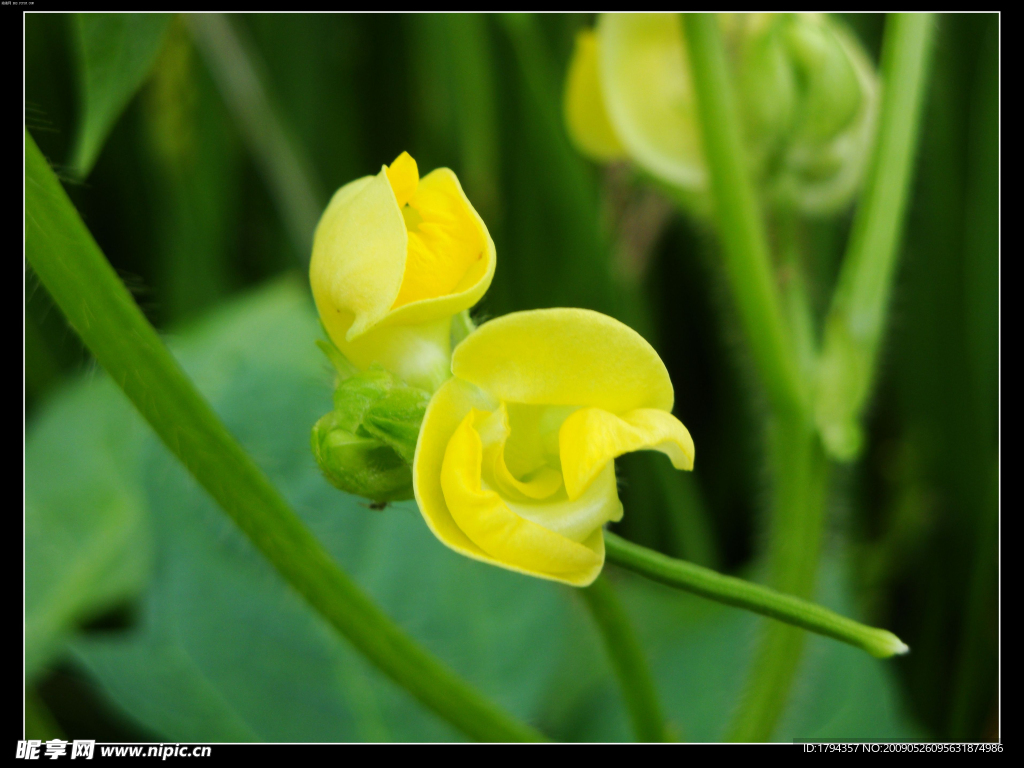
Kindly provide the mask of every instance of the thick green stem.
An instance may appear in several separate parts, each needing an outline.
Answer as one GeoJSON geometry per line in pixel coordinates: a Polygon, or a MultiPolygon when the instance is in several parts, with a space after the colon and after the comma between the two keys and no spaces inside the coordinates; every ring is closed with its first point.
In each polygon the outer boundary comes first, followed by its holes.
{"type": "Polygon", "coordinates": [[[897,262],[899,242],[908,198],[927,78],[934,21],[930,14],[892,14],[887,20],[881,60],[882,101],[876,145],[825,328],[824,345],[818,372],[815,418],[829,452],[842,461],[857,457],[862,443],[859,419],[873,384],[879,349],[887,323],[889,301],[897,262]]]}
{"type": "MultiPolygon", "coordinates": [[[[771,521],[768,552],[769,582],[778,590],[805,599],[812,597],[816,578],[824,519],[824,505],[828,474],[828,465],[817,434],[809,421],[779,418],[770,426],[769,451],[773,479],[771,521]]],[[[755,652],[741,702],[728,733],[730,739],[740,741],[768,741],[785,706],[803,647],[803,633],[790,627],[768,624],[762,628],[762,635],[755,652]]],[[[906,647],[900,642],[890,653],[905,651],[906,647]]]]}
{"type": "MultiPolygon", "coordinates": [[[[772,412],[768,455],[772,466],[772,516],[768,553],[772,584],[780,591],[807,598],[813,590],[822,521],[826,466],[810,418],[810,389],[801,374],[801,362],[791,330],[806,344],[812,343],[797,302],[790,301],[794,322],[790,329],[772,269],[765,228],[746,161],[739,120],[726,54],[716,17],[711,14],[684,14],[684,29],[697,105],[697,113],[727,277],[751,351],[767,392],[772,412]]],[[[768,738],[786,700],[802,647],[802,633],[794,628],[768,624],[763,635],[731,736],[751,740],[768,738]]]]}
{"type": "Polygon", "coordinates": [[[590,586],[581,592],[600,631],[620,685],[637,741],[644,742],[659,742],[670,741],[654,682],[642,648],[632,628],[629,618],[617,597],[607,577],[602,575],[590,586]]]}
{"type": "Polygon", "coordinates": [[[668,557],[660,553],[632,543],[614,534],[605,532],[607,557],[610,562],[664,584],[725,604],[748,610],[777,620],[791,627],[800,627],[860,648],[874,656],[882,658],[906,652],[908,647],[890,632],[864,625],[811,602],[749,581],[725,575],[692,563],[668,557]]]}
{"type": "Polygon", "coordinates": [[[404,633],[346,575],[229,432],[178,365],[104,257],[28,132],[25,136],[25,242],[28,261],[85,344],[169,448],[291,586],[295,588],[322,617],[380,669],[436,713],[475,739],[491,741],[539,740],[543,735],[497,708],[404,633]]]}
{"type": "Polygon", "coordinates": [[[774,409],[780,413],[800,413],[806,409],[807,391],[799,375],[796,355],[786,328],[785,317],[772,270],[768,244],[753,185],[748,173],[739,119],[724,47],[716,17],[711,14],[684,14],[684,30],[697,105],[703,151],[708,170],[718,232],[722,245],[722,256],[731,291],[756,365],[774,409]]]}
{"type": "Polygon", "coordinates": [[[812,380],[815,373],[818,352],[815,325],[809,298],[796,216],[791,212],[778,212],[775,220],[779,255],[782,296],[797,358],[800,374],[804,380],[812,380]]]}

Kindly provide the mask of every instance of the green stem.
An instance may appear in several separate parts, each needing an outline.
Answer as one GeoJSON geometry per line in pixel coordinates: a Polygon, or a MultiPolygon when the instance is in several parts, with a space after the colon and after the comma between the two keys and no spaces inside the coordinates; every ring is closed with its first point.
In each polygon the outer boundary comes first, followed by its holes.
{"type": "MultiPolygon", "coordinates": [[[[773,274],[765,230],[745,158],[740,122],[717,18],[711,14],[684,14],[684,31],[697,104],[697,112],[726,273],[754,359],[765,386],[772,410],[768,454],[772,467],[772,518],[768,554],[772,584],[781,591],[807,599],[813,591],[822,525],[826,466],[810,422],[810,391],[801,375],[801,357],[808,357],[805,349],[798,354],[791,331],[796,331],[798,343],[811,344],[798,301],[789,300],[795,310],[793,328],[788,327],[782,299],[773,274]]],[[[801,652],[803,633],[789,626],[766,625],[731,735],[745,740],[768,739],[785,703],[801,652]]]]}
{"type": "Polygon", "coordinates": [[[774,408],[781,413],[799,413],[805,410],[806,391],[799,375],[796,357],[786,327],[783,310],[771,268],[770,253],[752,182],[748,175],[739,120],[724,48],[716,17],[711,14],[684,14],[683,25],[696,97],[698,117],[726,273],[755,362],[774,408]]]}
{"type": "MultiPolygon", "coordinates": [[[[769,426],[768,454],[773,479],[771,520],[768,551],[769,581],[776,589],[799,598],[810,599],[814,592],[824,523],[824,506],[828,475],[828,465],[818,436],[809,420],[778,417],[769,426]]],[[[729,738],[736,741],[768,741],[786,704],[802,651],[804,634],[793,628],[769,623],[762,628],[762,634],[755,652],[741,702],[729,731],[729,738]]],[[[890,654],[906,648],[894,638],[896,645],[890,645],[890,654]]]]}
{"type": "Polygon", "coordinates": [[[817,423],[829,452],[842,461],[858,456],[862,442],[859,418],[872,387],[881,339],[885,330],[901,232],[908,198],[927,78],[934,21],[930,14],[892,14],[887,20],[881,59],[882,101],[875,150],[853,224],[849,243],[825,327],[824,348],[818,371],[816,410],[817,423]]]}
{"type": "Polygon", "coordinates": [[[725,575],[704,567],[670,557],[630,542],[607,531],[605,537],[607,558],[611,562],[661,583],[687,591],[718,602],[748,610],[858,647],[877,657],[883,658],[907,652],[907,646],[890,632],[867,626],[803,599],[745,580],[725,575]]]}
{"type": "Polygon", "coordinates": [[[818,354],[815,324],[808,293],[797,217],[791,212],[780,212],[775,216],[781,277],[781,286],[783,301],[796,352],[800,375],[805,380],[813,380],[818,354]]]}
{"type": "Polygon", "coordinates": [[[28,261],[85,344],[169,448],[291,586],[295,588],[321,616],[381,670],[437,714],[475,739],[491,741],[539,740],[543,735],[497,708],[404,633],[346,575],[228,431],[179,366],[111,268],[30,135],[25,133],[25,242],[28,261]]]}
{"type": "Polygon", "coordinates": [[[644,742],[659,742],[670,741],[653,679],[642,648],[633,630],[628,616],[606,576],[602,575],[592,584],[581,592],[601,633],[613,667],[618,678],[637,741],[644,742]]]}
{"type": "Polygon", "coordinates": [[[194,40],[203,55],[228,108],[232,114],[257,166],[265,178],[268,189],[282,217],[300,264],[305,266],[308,262],[315,227],[323,207],[308,162],[292,139],[272,105],[254,60],[224,14],[190,14],[186,18],[194,40]]]}

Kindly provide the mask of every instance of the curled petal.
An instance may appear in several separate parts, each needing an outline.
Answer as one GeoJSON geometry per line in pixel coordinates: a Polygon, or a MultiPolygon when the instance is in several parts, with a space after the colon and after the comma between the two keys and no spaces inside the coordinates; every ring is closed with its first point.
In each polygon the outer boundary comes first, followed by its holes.
{"type": "Polygon", "coordinates": [[[616,522],[622,519],[623,507],[618,495],[614,464],[609,462],[582,494],[577,499],[570,499],[563,489],[543,502],[523,503],[505,498],[509,508],[519,516],[537,523],[547,529],[577,542],[585,542],[607,522],[616,522]]]}
{"type": "Polygon", "coordinates": [[[435,536],[452,549],[475,559],[493,563],[493,559],[469,538],[458,526],[448,509],[440,481],[442,467],[448,440],[471,409],[493,410],[498,407],[498,402],[478,388],[458,379],[452,378],[445,382],[434,394],[427,408],[421,427],[413,464],[413,482],[416,501],[423,518],[435,536]]]}
{"type": "Polygon", "coordinates": [[[485,323],[455,349],[452,359],[452,374],[480,387],[500,401],[534,404],[598,407],[616,414],[641,408],[654,408],[670,412],[675,397],[668,373],[656,351],[636,332],[620,322],[600,313],[579,309],[545,309],[512,313],[485,323]]]}
{"type": "Polygon", "coordinates": [[[656,450],[666,454],[677,469],[689,470],[693,467],[694,445],[688,430],[671,413],[653,409],[637,409],[620,417],[598,408],[587,408],[576,411],[565,420],[559,432],[559,440],[562,471],[568,498],[574,499],[580,496],[613,459],[626,453],[648,449],[656,450]]]}
{"type": "Polygon", "coordinates": [[[441,167],[420,180],[406,211],[412,210],[415,215],[405,218],[409,231],[409,249],[401,288],[394,301],[394,322],[418,322],[442,315],[452,315],[475,304],[489,286],[495,266],[494,245],[482,220],[467,199],[454,172],[441,167]]]}
{"type": "MultiPolygon", "coordinates": [[[[500,404],[486,392],[463,380],[453,378],[444,383],[434,395],[427,409],[421,429],[413,466],[413,483],[417,504],[429,528],[448,547],[466,556],[518,572],[580,586],[588,585],[599,573],[604,561],[603,521],[621,518],[621,506],[618,502],[613,471],[605,487],[595,488],[595,493],[611,494],[599,509],[600,502],[584,497],[581,501],[592,506],[590,514],[595,529],[581,541],[575,541],[548,528],[543,505],[513,504],[520,514],[514,513],[506,502],[506,508],[530,526],[515,523],[511,528],[495,526],[495,519],[509,523],[504,511],[487,505],[494,503],[494,497],[480,498],[484,490],[477,479],[482,471],[482,444],[479,467],[474,459],[468,463],[473,468],[468,478],[454,467],[447,469],[447,488],[442,486],[442,476],[450,441],[474,408],[488,412],[497,410],[500,404]],[[545,570],[521,551],[511,554],[500,546],[501,540],[510,548],[510,542],[529,543],[534,533],[540,542],[551,542],[555,536],[565,542],[557,549],[547,548],[546,553],[562,551],[569,560],[554,563],[555,570],[545,570]],[[472,505],[490,521],[491,528],[484,530],[465,517],[472,505]],[[487,551],[464,531],[461,522],[493,550],[487,551]],[[456,513],[449,507],[449,494],[452,502],[460,506],[456,513]],[[570,561],[583,564],[575,570],[565,564],[570,561]],[[534,528],[546,528],[548,533],[538,532],[534,528]],[[494,552],[508,555],[504,560],[494,552]],[[583,550],[590,552],[593,558],[584,554],[583,550]]],[[[560,518],[565,517],[565,507],[552,506],[551,510],[560,518]]]]}
{"type": "Polygon", "coordinates": [[[495,491],[482,488],[481,481],[483,450],[474,422],[480,412],[473,410],[466,416],[449,441],[442,466],[441,483],[447,505],[457,524],[477,545],[501,564],[514,566],[519,570],[549,577],[576,581],[598,573],[604,561],[594,550],[515,514],[495,491]]]}
{"type": "Polygon", "coordinates": [[[501,403],[500,408],[476,426],[484,443],[484,463],[490,473],[495,486],[506,497],[520,497],[525,500],[540,500],[549,498],[562,487],[562,478],[559,472],[544,466],[539,467],[531,474],[530,480],[522,480],[514,476],[507,465],[505,456],[510,430],[508,414],[505,403],[501,403]]]}

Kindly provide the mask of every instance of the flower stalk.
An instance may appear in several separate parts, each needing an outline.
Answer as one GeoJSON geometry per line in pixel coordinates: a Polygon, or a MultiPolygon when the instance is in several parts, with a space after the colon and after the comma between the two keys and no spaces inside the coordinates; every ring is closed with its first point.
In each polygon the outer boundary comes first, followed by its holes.
{"type": "Polygon", "coordinates": [[[874,381],[879,349],[885,331],[903,221],[909,194],[935,23],[931,14],[892,14],[887,22],[881,65],[883,82],[882,110],[875,153],[856,213],[847,250],[825,326],[824,347],[818,370],[817,423],[828,451],[839,460],[849,461],[858,455],[863,445],[859,420],[874,381]]]}
{"type": "Polygon", "coordinates": [[[905,653],[910,649],[897,637],[886,630],[867,626],[813,603],[746,580],[722,574],[695,564],[670,557],[628,541],[614,534],[605,532],[606,558],[619,566],[664,584],[722,603],[751,611],[789,625],[811,631],[857,647],[880,659],[905,653]]]}
{"type": "Polygon", "coordinates": [[[588,587],[580,591],[601,633],[612,665],[619,682],[637,742],[663,742],[672,740],[667,731],[664,717],[653,678],[643,650],[633,630],[628,616],[607,576],[602,575],[588,587]]]}

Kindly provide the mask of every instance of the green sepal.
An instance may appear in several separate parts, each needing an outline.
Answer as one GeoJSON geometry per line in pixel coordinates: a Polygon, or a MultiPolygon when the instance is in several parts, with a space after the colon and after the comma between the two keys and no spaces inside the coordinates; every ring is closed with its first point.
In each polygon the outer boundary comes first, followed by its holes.
{"type": "Polygon", "coordinates": [[[399,386],[394,388],[383,397],[372,404],[366,412],[361,427],[368,433],[389,446],[411,466],[413,459],[420,428],[430,396],[425,391],[405,386],[399,386]]]}
{"type": "Polygon", "coordinates": [[[422,420],[431,396],[425,391],[406,385],[380,366],[373,366],[367,370],[356,373],[341,381],[334,393],[334,410],[320,419],[312,430],[311,442],[314,456],[328,480],[341,490],[376,501],[391,501],[412,498],[411,466],[422,420]]]}
{"type": "Polygon", "coordinates": [[[405,500],[413,497],[411,467],[394,450],[376,438],[355,435],[339,426],[336,411],[325,415],[314,425],[311,436],[311,446],[319,467],[328,481],[341,490],[378,502],[405,500]]]}
{"type": "Polygon", "coordinates": [[[343,381],[356,374],[358,370],[330,341],[320,340],[316,340],[316,344],[324,353],[332,364],[338,374],[339,381],[343,381]]]}

